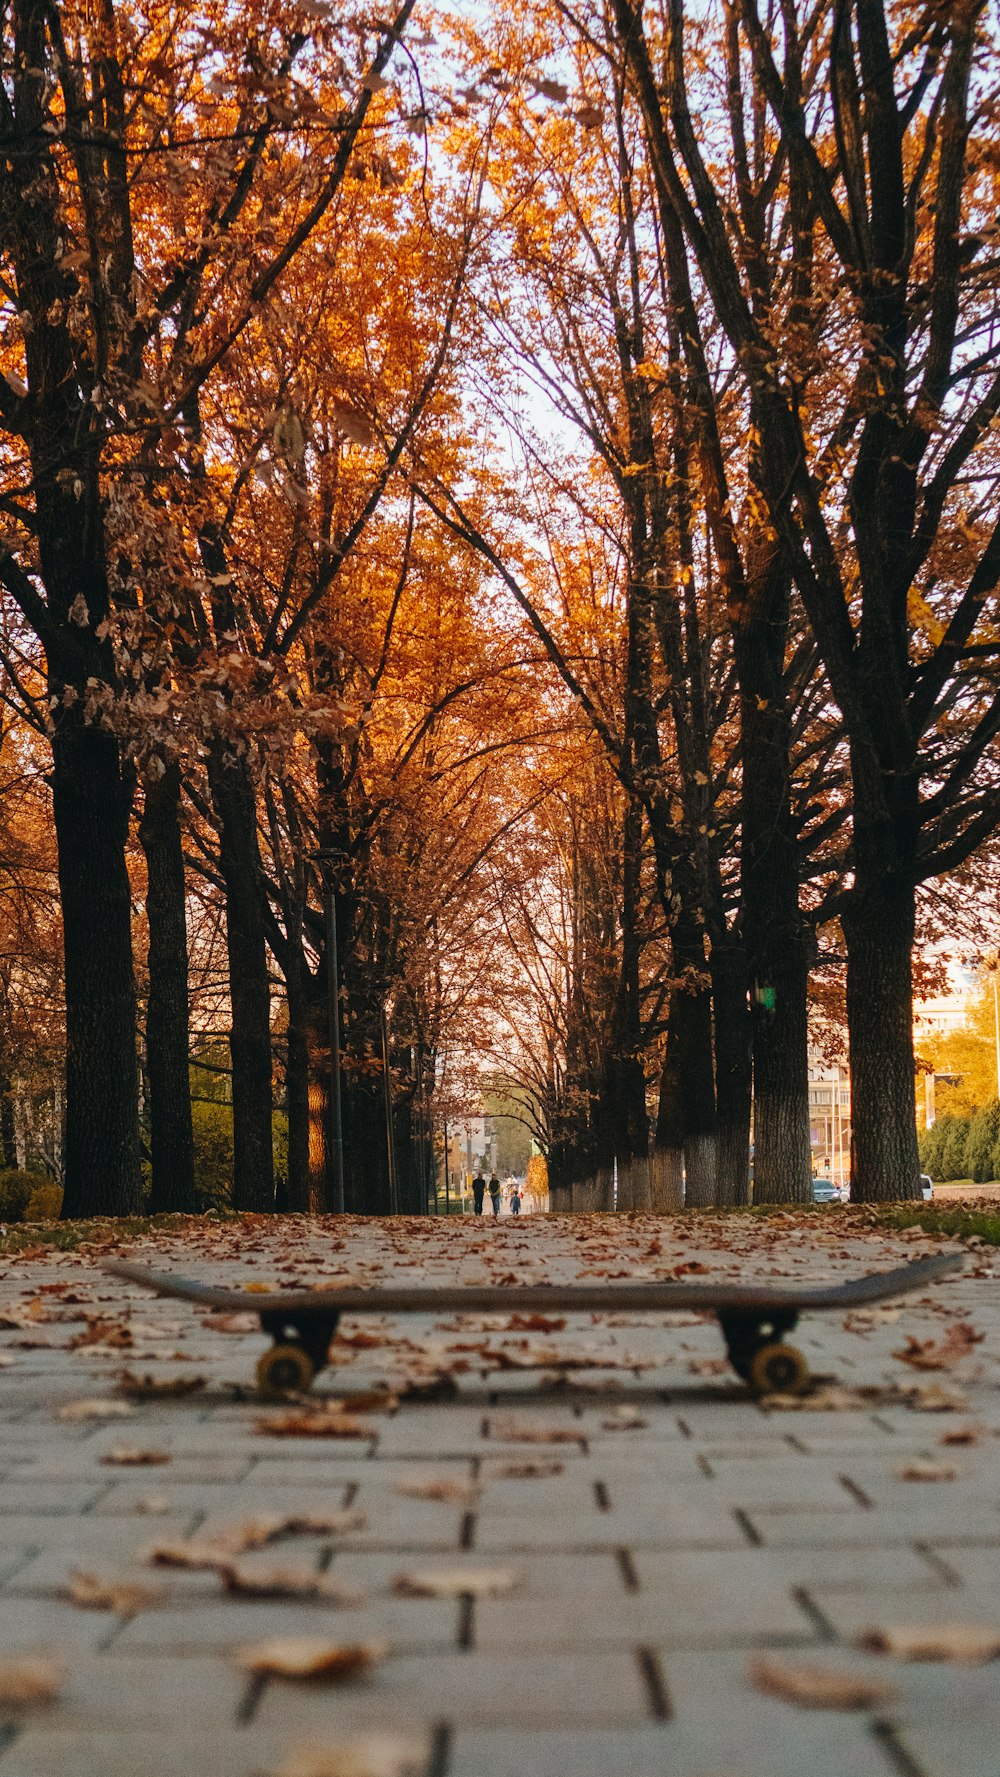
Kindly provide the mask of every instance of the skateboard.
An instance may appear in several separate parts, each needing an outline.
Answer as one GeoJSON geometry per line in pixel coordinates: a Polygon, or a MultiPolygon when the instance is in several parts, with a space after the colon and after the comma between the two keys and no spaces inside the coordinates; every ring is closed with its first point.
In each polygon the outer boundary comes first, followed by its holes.
{"type": "Polygon", "coordinates": [[[890,1271],[869,1274],[842,1284],[802,1289],[752,1285],[655,1281],[621,1285],[539,1285],[506,1287],[389,1285],[385,1287],[263,1292],[215,1286],[123,1262],[106,1263],[104,1271],[155,1293],[215,1309],[254,1313],[274,1343],[258,1362],[256,1376],[261,1391],[270,1396],[305,1391],[326,1362],[341,1315],[473,1312],[664,1311],[697,1310],[716,1314],[732,1366],[756,1394],[803,1392],[809,1383],[809,1368],[800,1350],[785,1341],[803,1312],[851,1309],[881,1302],[922,1288],[961,1265],[962,1253],[923,1258],[890,1271]]]}

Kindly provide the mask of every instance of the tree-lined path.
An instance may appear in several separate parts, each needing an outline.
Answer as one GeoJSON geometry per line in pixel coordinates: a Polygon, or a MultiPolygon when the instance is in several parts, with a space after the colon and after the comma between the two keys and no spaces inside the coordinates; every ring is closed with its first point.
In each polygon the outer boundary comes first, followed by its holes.
{"type": "MultiPolygon", "coordinates": [[[[26,1651],[42,1660],[52,1700],[2,1709],[1,1777],[175,1776],[210,1760],[220,1776],[535,1777],[732,1773],[732,1777],[878,1777],[986,1777],[994,1771],[998,1718],[995,1664],[959,1663],[1000,1647],[1000,1504],[995,1461],[1000,1340],[993,1248],[971,1247],[965,1272],[906,1304],[802,1323],[801,1341],[822,1381],[816,1394],[789,1408],[755,1405],[724,1365],[717,1329],[690,1316],[590,1315],[527,1325],[503,1316],[345,1323],[336,1362],[307,1403],[260,1403],[246,1388],[262,1339],[250,1324],[139,1294],[97,1269],[113,1245],[11,1257],[0,1298],[3,1446],[0,1462],[0,1690],[26,1651]],[[311,1682],[248,1671],[246,1648],[271,1665],[362,1647],[369,1669],[311,1682]],[[918,1663],[857,1646],[864,1633],[930,1641],[918,1663]]],[[[840,1212],[767,1218],[556,1218],[517,1223],[253,1220],[139,1237],[128,1256],[211,1278],[270,1283],[487,1282],[716,1275],[826,1281],[939,1250],[941,1241],[840,1212]]]]}

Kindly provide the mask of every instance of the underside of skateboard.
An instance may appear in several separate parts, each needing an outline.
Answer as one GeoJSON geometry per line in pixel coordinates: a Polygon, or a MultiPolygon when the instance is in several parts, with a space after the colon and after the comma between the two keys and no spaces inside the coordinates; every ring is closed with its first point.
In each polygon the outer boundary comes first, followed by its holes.
{"type": "MultiPolygon", "coordinates": [[[[785,1342],[784,1335],[794,1329],[799,1315],[794,1311],[726,1310],[716,1310],[731,1366],[758,1396],[774,1393],[803,1393],[811,1380],[806,1359],[796,1347],[785,1342]]],[[[259,1359],[255,1377],[262,1394],[274,1396],[308,1391],[317,1373],[326,1366],[339,1317],[333,1312],[301,1309],[280,1313],[268,1310],[259,1314],[262,1329],[272,1336],[273,1344],[259,1359]]]]}

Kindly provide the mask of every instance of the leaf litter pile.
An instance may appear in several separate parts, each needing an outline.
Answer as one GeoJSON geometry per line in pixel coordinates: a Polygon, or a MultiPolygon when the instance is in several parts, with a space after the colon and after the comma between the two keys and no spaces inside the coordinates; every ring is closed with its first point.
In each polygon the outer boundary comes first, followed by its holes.
{"type": "MultiPolygon", "coordinates": [[[[104,1471],[158,1469],[167,1487],[134,1500],[133,1513],[169,1514],[172,1470],[184,1456],[183,1429],[220,1399],[220,1384],[246,1406],[244,1428],[273,1462],[284,1441],[371,1443],[402,1405],[457,1397],[465,1378],[502,1389],[505,1372],[536,1372],[535,1392],[553,1401],[555,1387],[628,1388],[655,1403],[659,1385],[642,1381],[648,1370],[666,1368],[680,1389],[717,1391],[720,1404],[742,1392],[697,1314],[485,1314],[441,1317],[430,1330],[376,1316],[344,1323],[314,1393],[262,1408],[252,1386],[254,1316],[152,1302],[99,1273],[85,1244],[72,1252],[12,1254],[0,1321],[0,1362],[17,1367],[21,1351],[60,1346],[80,1368],[80,1394],[53,1409],[68,1437],[99,1441],[104,1471]],[[362,1386],[338,1386],[343,1370],[361,1368],[362,1386]]],[[[525,1227],[472,1222],[236,1219],[132,1244],[129,1257],[250,1290],[379,1286],[419,1273],[424,1284],[515,1285],[577,1280],[764,1279],[800,1287],[891,1266],[939,1247],[920,1230],[887,1231],[860,1209],[826,1217],[789,1210],[762,1218],[705,1213],[684,1218],[578,1217],[525,1227]]],[[[67,1572],[62,1593],[68,1607],[131,1617],[169,1597],[174,1610],[205,1596],[198,1576],[240,1616],[258,1600],[350,1610],[366,1596],[317,1562],[314,1538],[331,1554],[368,1524],[353,1507],[300,1511],[259,1515],[209,1533],[172,1534],[149,1543],[128,1572],[106,1574],[81,1564],[67,1572]],[[194,1587],[173,1595],[174,1577],[186,1574],[194,1587]]],[[[855,1412],[894,1407],[917,1413],[968,1413],[965,1389],[995,1360],[980,1330],[936,1293],[914,1302],[854,1311],[839,1322],[852,1339],[877,1343],[880,1380],[819,1378],[805,1397],[768,1399],[761,1412],[855,1412]],[[906,1315],[920,1307],[920,1330],[906,1331],[906,1315]]],[[[485,1451],[473,1472],[412,1472],[390,1485],[398,1496],[461,1513],[489,1510],[489,1488],[500,1481],[558,1482],[595,1435],[640,1434],[649,1426],[642,1404],[605,1405],[587,1432],[566,1399],[559,1415],[524,1416],[521,1387],[515,1405],[488,1413],[485,1451]]],[[[392,1652],[380,1638],[310,1635],[305,1614],[302,1634],[253,1641],[233,1632],[234,1662],[257,1680],[344,1686],[367,1681],[392,1652]]],[[[801,1708],[874,1709],[895,1695],[883,1672],[847,1672],[778,1654],[759,1657],[748,1670],[754,1687],[801,1708]]],[[[1000,1657],[1000,1630],[959,1621],[921,1628],[890,1622],[868,1628],[857,1644],[872,1659],[977,1663],[1000,1657]]],[[[404,1777],[421,1769],[426,1748],[378,1735],[293,1749],[272,1772],[279,1777],[404,1777]]],[[[401,1599],[500,1599],[520,1593],[531,1577],[504,1565],[427,1559],[403,1564],[385,1584],[401,1599]]],[[[63,1686],[64,1664],[41,1652],[7,1659],[0,1667],[0,1701],[26,1710],[50,1703],[63,1686]]],[[[946,1454],[921,1450],[888,1472],[909,1483],[956,1483],[963,1475],[946,1454]]],[[[973,1447],[992,1438],[991,1428],[967,1420],[940,1434],[938,1444],[973,1447]]],[[[969,1274],[993,1276],[991,1249],[970,1253],[969,1274]]],[[[113,1243],[101,1242],[100,1257],[115,1256],[113,1243]]]]}

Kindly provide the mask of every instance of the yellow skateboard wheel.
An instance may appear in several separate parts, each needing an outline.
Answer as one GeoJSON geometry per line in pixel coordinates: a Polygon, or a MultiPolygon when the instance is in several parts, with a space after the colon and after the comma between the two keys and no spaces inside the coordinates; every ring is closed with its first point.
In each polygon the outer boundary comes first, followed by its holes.
{"type": "Polygon", "coordinates": [[[262,1394],[279,1395],[304,1392],[310,1388],[316,1372],[310,1357],[303,1347],[293,1344],[276,1344],[261,1356],[256,1367],[256,1377],[258,1386],[262,1394]]]}
{"type": "Polygon", "coordinates": [[[810,1375],[807,1362],[799,1350],[793,1346],[779,1342],[764,1344],[755,1353],[748,1368],[748,1379],[755,1392],[762,1395],[773,1393],[802,1394],[809,1385],[810,1375]]]}

